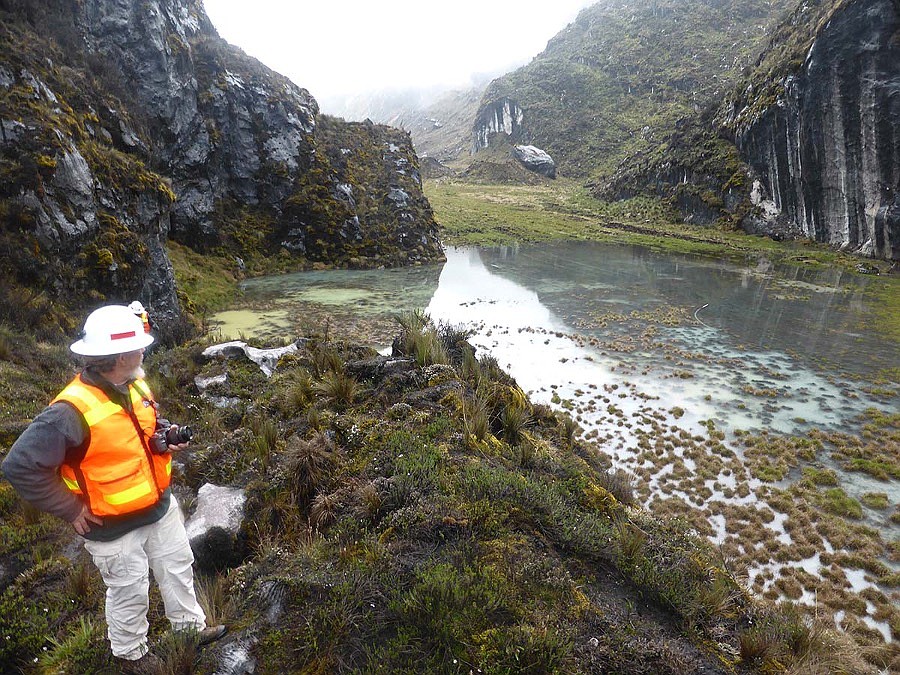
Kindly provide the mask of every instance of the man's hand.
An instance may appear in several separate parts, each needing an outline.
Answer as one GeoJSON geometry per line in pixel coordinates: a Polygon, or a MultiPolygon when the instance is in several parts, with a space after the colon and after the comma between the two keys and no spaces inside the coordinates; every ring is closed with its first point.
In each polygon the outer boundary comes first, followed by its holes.
{"type": "MultiPolygon", "coordinates": [[[[178,452],[186,449],[189,445],[189,440],[188,442],[177,444],[168,444],[168,449],[170,453],[178,452]]],[[[170,426],[172,430],[177,430],[180,426],[174,424],[170,426]]]]}
{"type": "Polygon", "coordinates": [[[82,536],[91,530],[90,529],[89,522],[102,526],[103,522],[102,519],[91,513],[86,505],[83,505],[81,513],[76,518],[71,521],[71,524],[77,533],[82,536]]]}

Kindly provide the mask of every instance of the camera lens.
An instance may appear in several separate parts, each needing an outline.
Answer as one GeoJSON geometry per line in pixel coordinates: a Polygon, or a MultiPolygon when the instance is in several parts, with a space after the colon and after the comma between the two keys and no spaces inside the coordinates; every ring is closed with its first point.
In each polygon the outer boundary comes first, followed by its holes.
{"type": "Polygon", "coordinates": [[[175,428],[169,428],[166,434],[166,442],[170,445],[177,445],[189,442],[193,437],[193,432],[190,426],[186,425],[175,428]]]}

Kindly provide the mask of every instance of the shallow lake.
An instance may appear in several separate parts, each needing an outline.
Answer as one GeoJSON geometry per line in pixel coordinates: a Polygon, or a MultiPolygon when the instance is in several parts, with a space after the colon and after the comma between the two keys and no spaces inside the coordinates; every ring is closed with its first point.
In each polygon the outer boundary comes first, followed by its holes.
{"type": "MultiPolygon", "coordinates": [[[[645,478],[640,493],[648,503],[678,499],[705,511],[711,540],[747,554],[739,518],[724,509],[752,504],[766,491],[758,479],[737,476],[733,466],[705,480],[672,479],[672,465],[694,475],[702,461],[680,447],[667,447],[662,470],[647,460],[647,439],[662,432],[698,437],[715,429],[741,459],[740,434],[806,435],[812,428],[831,433],[858,434],[861,416],[868,408],[896,413],[900,386],[883,377],[875,387],[871,379],[900,365],[900,345],[873,331],[867,277],[832,268],[815,269],[777,264],[756,256],[744,264],[655,252],[643,247],[576,242],[491,248],[449,248],[445,265],[396,270],[307,272],[247,281],[244,285],[246,310],[214,316],[225,338],[288,334],[311,308],[344,316],[380,318],[422,307],[437,321],[472,329],[472,345],[495,356],[534,400],[568,411],[619,467],[645,478]]],[[[889,519],[900,498],[900,483],[845,471],[824,452],[818,452],[814,464],[838,472],[841,488],[854,499],[870,493],[887,493],[890,509],[864,508],[863,521],[889,541],[900,537],[900,527],[889,519]]],[[[760,562],[758,554],[747,570],[758,590],[771,589],[779,574],[779,566],[760,562]]],[[[790,544],[784,515],[777,512],[767,527],[775,544],[790,544]]],[[[873,586],[871,578],[845,570],[854,592],[873,586]]],[[[792,562],[815,576],[819,573],[817,555],[792,562]]],[[[885,624],[863,616],[869,626],[890,637],[885,624]]],[[[800,476],[796,468],[777,485],[783,488],[800,476]]],[[[381,336],[372,341],[383,349],[390,340],[381,336]]],[[[806,590],[797,601],[813,602],[806,590]]],[[[882,560],[896,571],[900,567],[886,559],[882,560]]]]}

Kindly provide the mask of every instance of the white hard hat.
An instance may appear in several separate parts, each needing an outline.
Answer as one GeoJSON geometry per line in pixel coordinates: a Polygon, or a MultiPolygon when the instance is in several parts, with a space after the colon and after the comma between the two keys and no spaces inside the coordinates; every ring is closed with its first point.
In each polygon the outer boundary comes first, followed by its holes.
{"type": "Polygon", "coordinates": [[[142,313],[146,310],[140,301],[135,300],[128,305],[128,307],[133,313],[138,314],[142,313]]]}
{"type": "Polygon", "coordinates": [[[122,305],[108,305],[93,311],[86,319],[82,338],[70,346],[71,351],[77,354],[87,356],[98,356],[113,355],[138,350],[151,344],[155,339],[149,334],[144,332],[142,321],[129,308],[122,305]]]}

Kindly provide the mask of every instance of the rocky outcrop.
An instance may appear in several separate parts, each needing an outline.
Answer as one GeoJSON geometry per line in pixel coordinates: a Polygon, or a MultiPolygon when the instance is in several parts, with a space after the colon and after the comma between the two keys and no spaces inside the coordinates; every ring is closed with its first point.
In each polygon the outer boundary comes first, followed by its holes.
{"type": "MultiPolygon", "coordinates": [[[[373,191],[388,195],[395,188],[411,194],[421,190],[410,139],[379,126],[370,139],[373,145],[365,160],[372,164],[368,183],[354,184],[354,179],[334,167],[318,134],[318,105],[309,93],[219,39],[198,1],[167,0],[150,9],[150,20],[143,18],[147,10],[100,0],[84,3],[83,24],[92,48],[119,64],[125,77],[138,83],[136,95],[169,140],[162,150],[162,160],[170,170],[178,199],[172,213],[173,236],[189,245],[215,248],[225,241],[240,249],[245,228],[241,220],[248,212],[271,223],[272,229],[262,247],[264,254],[282,249],[316,260],[375,258],[378,265],[431,260],[441,255],[432,215],[424,208],[414,214],[415,225],[423,230],[427,244],[406,255],[402,246],[381,250],[381,234],[397,226],[408,226],[410,213],[401,206],[368,211],[354,193],[373,191]],[[409,157],[396,165],[383,161],[378,149],[390,144],[409,157]],[[222,212],[232,232],[222,233],[222,212]]],[[[332,120],[330,137],[347,137],[347,145],[355,132],[351,127],[332,120]]]]}
{"type": "Polygon", "coordinates": [[[513,156],[518,161],[527,169],[534,172],[549,178],[556,178],[556,167],[555,163],[549,154],[537,147],[530,145],[516,145],[513,150],[513,156]]]}
{"type": "MultiPolygon", "coordinates": [[[[296,353],[302,342],[298,341],[287,346],[269,349],[261,349],[255,348],[242,341],[233,341],[210,346],[202,352],[202,356],[208,359],[214,359],[246,358],[258,365],[265,376],[269,377],[274,373],[279,359],[286,355],[296,353]]],[[[203,389],[198,382],[198,389],[203,389]]]]}
{"type": "Polygon", "coordinates": [[[725,120],[743,157],[758,174],[755,189],[757,205],[768,208],[768,215],[762,214],[761,225],[777,231],[793,228],[802,235],[865,255],[891,259],[900,259],[900,40],[900,5],[894,0],[855,0],[841,4],[819,30],[801,67],[780,80],[781,92],[772,104],[762,108],[752,91],[729,110],[725,120]]]}
{"type": "Polygon", "coordinates": [[[817,4],[801,4],[779,28],[754,68],[723,103],[707,108],[698,116],[683,119],[665,146],[631,156],[611,176],[597,183],[594,193],[604,199],[624,199],[646,191],[667,198],[686,221],[701,224],[721,222],[778,239],[809,238],[866,256],[894,260],[900,257],[900,90],[900,5],[893,0],[825,0],[817,4]]]}
{"type": "Polygon", "coordinates": [[[4,226],[0,244],[4,251],[28,251],[24,256],[6,256],[2,270],[12,283],[30,287],[39,279],[68,305],[140,298],[164,327],[178,324],[181,311],[164,243],[170,236],[197,250],[252,258],[286,253],[310,261],[363,266],[408,264],[441,258],[436,223],[421,190],[421,178],[409,134],[373,124],[362,134],[349,124],[332,120],[324,134],[317,103],[309,93],[218,38],[199,0],[86,0],[82,2],[6,0],[0,3],[0,159],[3,171],[0,205],[4,226]]]}
{"type": "Polygon", "coordinates": [[[477,151],[489,147],[491,138],[494,134],[504,134],[512,141],[526,140],[524,124],[524,112],[515,101],[507,97],[503,97],[482,105],[477,114],[473,127],[473,150],[477,151]]]}
{"type": "MultiPolygon", "coordinates": [[[[134,122],[126,111],[98,92],[89,78],[35,55],[10,52],[4,47],[0,73],[0,163],[3,179],[0,183],[0,268],[5,294],[3,304],[8,320],[19,318],[18,302],[40,288],[46,298],[60,298],[71,308],[110,299],[126,302],[139,298],[154,309],[154,320],[168,333],[178,330],[180,313],[173,272],[164,245],[169,233],[171,208],[175,196],[167,180],[149,169],[144,161],[146,148],[139,142],[134,122]]],[[[75,327],[72,314],[47,311],[44,317],[69,334],[75,327]]],[[[5,25],[1,38],[5,46],[31,37],[5,25]]]]}
{"type": "Polygon", "coordinates": [[[247,555],[246,542],[241,532],[245,520],[244,507],[246,496],[244,489],[204,483],[198,490],[195,509],[191,516],[185,523],[185,528],[198,568],[208,573],[220,571],[240,564],[247,555]]]}
{"type": "Polygon", "coordinates": [[[454,176],[456,172],[436,158],[428,156],[419,158],[422,170],[423,178],[428,179],[435,179],[454,176]]]}

